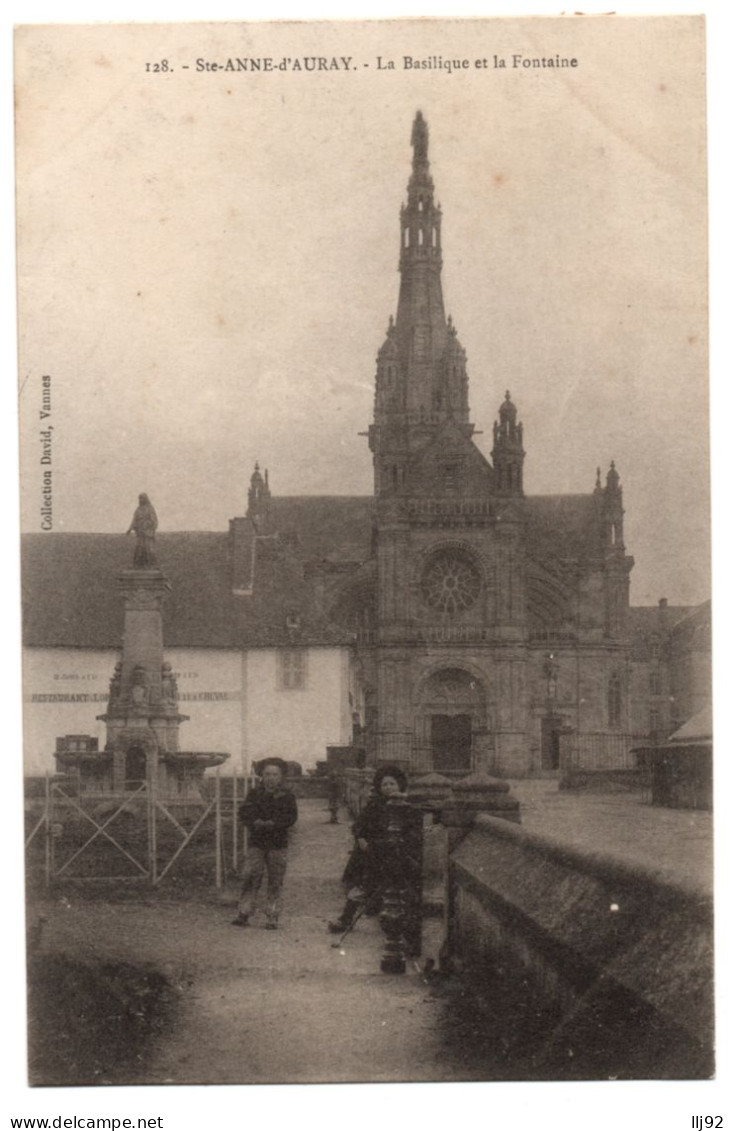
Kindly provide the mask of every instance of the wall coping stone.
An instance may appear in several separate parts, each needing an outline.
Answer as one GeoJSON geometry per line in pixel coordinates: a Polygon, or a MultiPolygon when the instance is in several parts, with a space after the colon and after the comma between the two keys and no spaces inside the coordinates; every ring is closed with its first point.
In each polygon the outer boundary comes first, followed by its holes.
{"type": "Polygon", "coordinates": [[[701,912],[712,916],[713,900],[709,894],[702,892],[692,882],[682,879],[672,879],[667,872],[634,862],[622,860],[594,850],[563,844],[547,835],[529,831],[516,824],[483,812],[474,816],[473,827],[477,833],[511,841],[521,847],[579,871],[607,882],[638,886],[642,884],[660,890],[669,897],[693,902],[699,906],[701,912]]]}

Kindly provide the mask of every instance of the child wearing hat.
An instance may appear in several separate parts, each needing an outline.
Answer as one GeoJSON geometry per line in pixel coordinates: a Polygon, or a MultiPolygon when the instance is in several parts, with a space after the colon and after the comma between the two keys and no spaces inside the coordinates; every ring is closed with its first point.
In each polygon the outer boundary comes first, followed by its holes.
{"type": "Polygon", "coordinates": [[[280,759],[265,759],[259,766],[261,780],[250,793],[239,811],[240,818],[249,832],[249,839],[237,916],[232,922],[236,927],[246,927],[255,908],[263,878],[267,875],[266,916],[266,929],[273,930],[277,928],[281,907],[281,892],[286,871],[289,830],[297,821],[297,803],[293,794],[284,784],[285,763],[280,759]]]}

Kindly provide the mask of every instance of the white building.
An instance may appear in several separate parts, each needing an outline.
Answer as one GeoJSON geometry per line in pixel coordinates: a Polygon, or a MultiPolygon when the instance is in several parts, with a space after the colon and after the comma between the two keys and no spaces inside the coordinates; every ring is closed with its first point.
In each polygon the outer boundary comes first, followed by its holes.
{"type": "MultiPolygon", "coordinates": [[[[254,470],[248,516],[231,520],[229,532],[163,533],[157,539],[158,564],[173,585],[164,607],[164,651],[176,674],[181,710],[191,717],[181,728],[181,747],[186,750],[225,751],[231,755],[222,772],[245,769],[254,761],[270,754],[300,763],[305,771],[326,757],[327,745],[348,745],[364,717],[354,679],[353,634],[325,614],[326,595],[344,572],[349,576],[368,554],[371,499],[301,498],[270,500],[266,481],[254,470]]],[[[131,542],[118,534],[28,534],[23,540],[25,774],[33,775],[53,771],[56,736],[89,733],[104,745],[105,726],[95,718],[106,710],[110,679],[121,650],[123,604],[116,590],[116,574],[130,566],[131,542]]]]}

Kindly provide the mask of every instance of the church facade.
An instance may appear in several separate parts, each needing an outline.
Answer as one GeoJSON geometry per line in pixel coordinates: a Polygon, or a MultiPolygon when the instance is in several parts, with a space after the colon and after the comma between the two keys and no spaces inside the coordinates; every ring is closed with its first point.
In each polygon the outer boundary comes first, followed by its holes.
{"type": "MultiPolygon", "coordinates": [[[[164,612],[164,639],[183,694],[206,704],[202,726],[235,755],[232,768],[273,752],[312,768],[328,746],[353,744],[367,763],[398,762],[411,772],[486,772],[507,777],[558,773],[561,768],[620,769],[633,767],[633,747],[642,740],[669,735],[709,696],[710,606],[631,608],[628,588],[633,562],[625,547],[623,494],[618,470],[597,471],[584,495],[528,496],[522,482],[527,437],[509,391],[500,396],[490,461],[476,445],[465,354],[443,300],[441,224],[430,167],[427,124],[419,112],[412,127],[412,170],[399,224],[399,300],[377,358],[374,416],[366,435],[374,460],[374,497],[278,497],[257,466],[251,478],[246,515],[232,519],[228,531],[161,534],[157,556],[173,587],[164,612]]],[[[119,644],[120,614],[115,604],[114,577],[126,559],[124,535],[36,534],[24,537],[24,615],[26,719],[36,752],[52,749],[54,735],[82,729],[86,698],[65,693],[73,679],[108,680],[119,644]]]]}
{"type": "Polygon", "coordinates": [[[524,433],[508,391],[499,408],[490,463],[474,442],[465,354],[451,317],[446,317],[441,284],[441,220],[428,158],[428,127],[419,112],[412,130],[412,171],[400,220],[400,286],[397,310],[378,354],[374,418],[368,433],[374,466],[374,561],[369,564],[373,586],[358,586],[354,598],[356,618],[373,630],[359,651],[370,706],[369,745],[376,761],[397,761],[414,770],[468,771],[474,768],[508,776],[558,768],[563,750],[591,748],[602,761],[619,754],[631,731],[629,577],[633,563],[624,546],[622,488],[614,465],[587,495],[528,498],[523,491],[524,433]]]}

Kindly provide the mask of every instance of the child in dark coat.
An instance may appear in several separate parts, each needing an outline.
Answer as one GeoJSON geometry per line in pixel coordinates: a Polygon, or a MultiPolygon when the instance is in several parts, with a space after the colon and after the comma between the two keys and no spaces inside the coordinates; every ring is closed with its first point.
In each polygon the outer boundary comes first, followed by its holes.
{"type": "Polygon", "coordinates": [[[388,800],[406,793],[407,780],[402,770],[393,766],[382,766],[374,775],[372,795],[354,823],[353,828],[356,843],[344,873],[344,880],[349,887],[346,903],[338,919],[328,923],[329,931],[340,934],[349,927],[362,907],[377,907],[381,894],[388,881],[392,864],[387,837],[389,819],[388,800]]]}
{"type": "Polygon", "coordinates": [[[287,864],[287,851],[289,830],[297,821],[297,805],[294,795],[283,785],[284,763],[278,759],[271,759],[261,765],[261,783],[253,789],[240,809],[239,816],[250,833],[237,916],[232,925],[246,927],[253,912],[264,876],[267,874],[266,929],[277,929],[281,906],[281,892],[287,864]]]}

